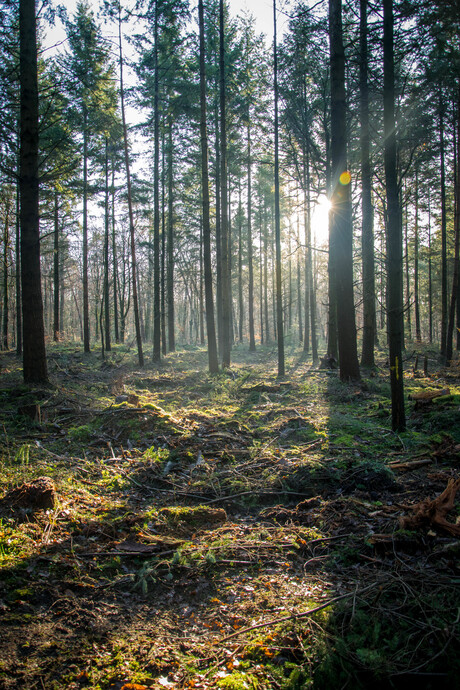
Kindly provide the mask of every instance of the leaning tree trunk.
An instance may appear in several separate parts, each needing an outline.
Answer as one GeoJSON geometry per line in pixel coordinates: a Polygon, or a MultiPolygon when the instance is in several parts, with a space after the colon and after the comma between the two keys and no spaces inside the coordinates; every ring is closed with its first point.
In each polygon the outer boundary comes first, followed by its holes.
{"type": "Polygon", "coordinates": [[[394,59],[394,24],[392,0],[383,0],[384,14],[384,156],[387,208],[386,228],[387,250],[387,289],[388,335],[390,358],[390,370],[392,413],[392,427],[394,431],[403,431],[406,426],[404,403],[403,374],[402,359],[403,323],[402,273],[403,269],[402,244],[402,224],[397,175],[397,159],[395,117],[394,59]]]}
{"type": "Polygon", "coordinates": [[[347,169],[347,123],[345,83],[345,60],[342,31],[342,0],[329,0],[331,92],[331,153],[332,175],[332,228],[330,249],[332,268],[335,274],[335,287],[340,304],[337,310],[338,342],[340,373],[341,380],[359,380],[360,376],[357,349],[353,287],[353,251],[352,242],[353,238],[350,176],[347,169]]]}
{"type": "Polygon", "coordinates": [[[35,0],[19,0],[20,57],[20,166],[19,179],[20,201],[21,261],[23,331],[23,375],[25,383],[46,383],[48,379],[45,343],[40,265],[39,202],[39,157],[38,153],[39,137],[39,112],[35,0]]]}

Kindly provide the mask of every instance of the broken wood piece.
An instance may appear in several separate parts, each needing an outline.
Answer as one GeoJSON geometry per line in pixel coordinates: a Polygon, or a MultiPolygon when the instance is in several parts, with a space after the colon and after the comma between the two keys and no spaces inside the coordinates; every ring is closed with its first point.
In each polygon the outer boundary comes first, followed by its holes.
{"type": "Polygon", "coordinates": [[[416,469],[419,467],[430,464],[434,461],[433,458],[426,458],[424,459],[404,462],[394,461],[389,463],[388,466],[391,470],[409,471],[410,470],[416,469]]]}
{"type": "Polygon", "coordinates": [[[432,500],[427,499],[411,507],[413,514],[399,519],[400,524],[403,529],[417,529],[424,526],[436,527],[445,531],[455,536],[460,536],[460,525],[449,522],[446,518],[447,513],[451,511],[454,506],[455,496],[460,487],[460,478],[456,479],[450,479],[445,490],[439,496],[432,500]]]}

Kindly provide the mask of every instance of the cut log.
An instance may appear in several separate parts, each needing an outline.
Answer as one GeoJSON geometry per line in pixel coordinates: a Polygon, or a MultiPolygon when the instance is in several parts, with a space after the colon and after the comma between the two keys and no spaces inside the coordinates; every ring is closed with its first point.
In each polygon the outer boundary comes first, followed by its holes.
{"type": "Polygon", "coordinates": [[[429,402],[436,398],[441,396],[450,395],[450,388],[434,390],[424,390],[413,393],[409,395],[409,399],[419,401],[429,402]]]}

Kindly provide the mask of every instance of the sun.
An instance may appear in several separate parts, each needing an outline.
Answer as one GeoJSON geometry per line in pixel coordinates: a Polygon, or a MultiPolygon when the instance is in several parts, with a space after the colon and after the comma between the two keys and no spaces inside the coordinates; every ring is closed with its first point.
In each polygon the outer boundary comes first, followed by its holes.
{"type": "Polygon", "coordinates": [[[331,208],[331,202],[325,194],[319,196],[313,209],[312,216],[312,245],[318,247],[323,247],[328,244],[329,236],[329,212],[331,208]]]}

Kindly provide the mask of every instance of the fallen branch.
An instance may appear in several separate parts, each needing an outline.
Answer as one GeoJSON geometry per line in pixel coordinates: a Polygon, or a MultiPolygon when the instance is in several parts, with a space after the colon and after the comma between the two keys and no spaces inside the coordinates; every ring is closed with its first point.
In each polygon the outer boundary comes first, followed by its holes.
{"type": "Polygon", "coordinates": [[[404,462],[395,461],[388,464],[388,467],[393,470],[397,469],[403,471],[415,469],[421,466],[430,464],[434,462],[434,458],[426,458],[422,459],[404,462]]]}
{"type": "Polygon", "coordinates": [[[322,604],[309,610],[304,612],[271,619],[263,623],[243,628],[217,641],[213,644],[220,644],[244,633],[278,624],[286,621],[295,620],[308,617],[315,613],[320,611],[340,601],[365,592],[377,586],[377,581],[357,592],[356,590],[330,599],[322,604]]]}

